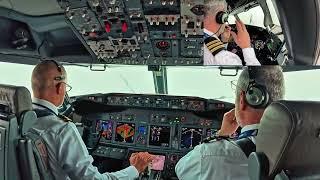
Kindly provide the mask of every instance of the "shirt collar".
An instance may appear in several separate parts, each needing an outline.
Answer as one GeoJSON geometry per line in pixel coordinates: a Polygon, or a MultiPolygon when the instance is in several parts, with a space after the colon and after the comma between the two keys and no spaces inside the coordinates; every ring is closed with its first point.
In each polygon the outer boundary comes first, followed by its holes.
{"type": "Polygon", "coordinates": [[[250,124],[252,125],[248,125],[244,126],[241,130],[241,133],[251,130],[254,130],[259,129],[259,124],[250,124]]]}
{"type": "Polygon", "coordinates": [[[218,38],[214,33],[204,28],[203,31],[204,33],[208,35],[213,37],[218,38]]]}
{"type": "Polygon", "coordinates": [[[44,106],[49,109],[53,111],[54,113],[59,114],[58,109],[55,105],[48,101],[41,99],[37,98],[33,98],[32,102],[35,103],[34,105],[41,108],[41,106],[37,106],[37,104],[44,106]]]}

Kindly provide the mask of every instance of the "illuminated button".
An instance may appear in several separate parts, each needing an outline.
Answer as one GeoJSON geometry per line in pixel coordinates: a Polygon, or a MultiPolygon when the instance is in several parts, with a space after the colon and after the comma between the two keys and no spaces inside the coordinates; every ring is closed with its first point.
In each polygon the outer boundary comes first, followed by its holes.
{"type": "Polygon", "coordinates": [[[175,39],[176,38],[176,34],[172,34],[172,38],[175,39]]]}
{"type": "Polygon", "coordinates": [[[127,32],[128,30],[128,24],[126,22],[122,22],[122,24],[121,28],[122,32],[127,32]]]}
{"type": "Polygon", "coordinates": [[[105,30],[107,33],[111,32],[111,24],[107,21],[103,22],[105,23],[105,30]]]}

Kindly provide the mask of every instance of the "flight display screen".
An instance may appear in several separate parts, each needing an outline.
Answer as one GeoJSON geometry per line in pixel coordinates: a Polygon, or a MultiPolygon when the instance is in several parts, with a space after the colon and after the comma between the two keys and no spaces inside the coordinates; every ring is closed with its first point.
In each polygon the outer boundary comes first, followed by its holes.
{"type": "Polygon", "coordinates": [[[96,131],[100,133],[101,131],[101,137],[105,138],[107,140],[112,140],[113,124],[113,122],[111,121],[106,121],[98,120],[96,124],[96,131]]]}
{"type": "Polygon", "coordinates": [[[165,147],[169,147],[170,139],[170,127],[168,126],[160,126],[152,125],[150,126],[149,135],[149,145],[156,146],[165,147]]]}
{"type": "Polygon", "coordinates": [[[116,134],[115,141],[125,143],[132,143],[134,142],[135,128],[135,124],[131,123],[128,123],[118,122],[116,126],[116,134]]]}
{"type": "Polygon", "coordinates": [[[181,148],[192,148],[200,144],[202,139],[203,129],[201,128],[191,128],[183,127],[181,131],[181,148]]]}

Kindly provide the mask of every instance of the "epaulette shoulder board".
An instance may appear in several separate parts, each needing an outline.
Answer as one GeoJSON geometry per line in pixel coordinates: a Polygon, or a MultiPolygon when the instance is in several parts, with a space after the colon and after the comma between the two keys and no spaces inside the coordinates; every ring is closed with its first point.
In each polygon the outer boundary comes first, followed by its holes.
{"type": "Polygon", "coordinates": [[[209,37],[204,40],[204,41],[206,45],[209,50],[213,55],[214,56],[220,52],[221,51],[225,49],[224,45],[218,38],[214,37],[209,37]]]}
{"type": "Polygon", "coordinates": [[[72,120],[66,116],[59,114],[58,117],[65,122],[71,122],[72,120]]]}

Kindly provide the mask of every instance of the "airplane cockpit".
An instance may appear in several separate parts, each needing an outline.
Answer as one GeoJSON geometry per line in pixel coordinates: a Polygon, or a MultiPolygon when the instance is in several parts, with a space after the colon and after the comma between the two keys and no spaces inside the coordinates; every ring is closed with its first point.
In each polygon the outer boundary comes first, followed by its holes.
{"type": "MultiPolygon", "coordinates": [[[[198,145],[204,143],[220,129],[224,115],[235,107],[237,80],[244,68],[240,66],[203,66],[204,58],[203,7],[205,0],[7,0],[0,0],[0,81],[0,180],[45,179],[42,173],[49,170],[40,160],[45,156],[42,151],[35,153],[33,146],[43,148],[43,143],[33,144],[26,135],[37,117],[32,110],[30,76],[35,65],[44,60],[54,60],[59,65],[63,65],[67,73],[67,83],[73,88],[65,97],[63,105],[59,107],[59,113],[71,119],[76,126],[89,153],[94,159],[93,164],[101,172],[114,172],[130,166],[129,157],[135,152],[147,152],[157,156],[158,161],[139,174],[139,180],[178,180],[175,168],[179,160],[198,145]]],[[[262,152],[263,148],[272,151],[272,147],[278,147],[277,153],[263,152],[273,159],[266,159],[264,155],[258,152],[249,157],[250,175],[252,180],[274,178],[284,165],[273,163],[278,159],[282,162],[287,162],[286,155],[299,160],[297,164],[302,162],[300,156],[290,148],[298,144],[306,152],[305,146],[312,147],[312,143],[303,144],[303,138],[295,135],[300,127],[312,129],[312,139],[318,148],[319,143],[314,136],[318,123],[311,125],[318,113],[320,87],[315,85],[320,74],[319,67],[314,66],[320,58],[319,2],[294,0],[226,0],[228,7],[228,24],[234,32],[238,31],[235,24],[237,18],[244,22],[251,39],[251,45],[261,65],[282,65],[285,87],[285,99],[272,105],[266,118],[272,117],[273,122],[279,123],[282,129],[275,128],[282,138],[275,138],[274,132],[262,131],[262,135],[268,139],[266,145],[262,138],[257,140],[257,148],[262,152]],[[301,119],[307,119],[308,124],[300,125],[301,119]],[[306,109],[310,116],[304,113],[304,105],[311,107],[306,109]],[[284,155],[278,152],[284,149],[289,153],[284,155]],[[264,164],[270,163],[270,174],[264,164]],[[287,144],[283,142],[293,142],[294,138],[300,141],[287,144]],[[280,123],[277,118],[288,120],[280,123]],[[296,15],[302,9],[304,13],[296,15]]],[[[242,50],[231,38],[224,49],[236,54],[243,60],[242,50]]],[[[308,167],[320,167],[310,156],[308,167]]],[[[303,131],[301,136],[310,138],[307,131],[303,131]]],[[[275,126],[265,122],[264,127],[275,126]]],[[[240,127],[236,132],[235,136],[242,131],[240,127]]]]}

